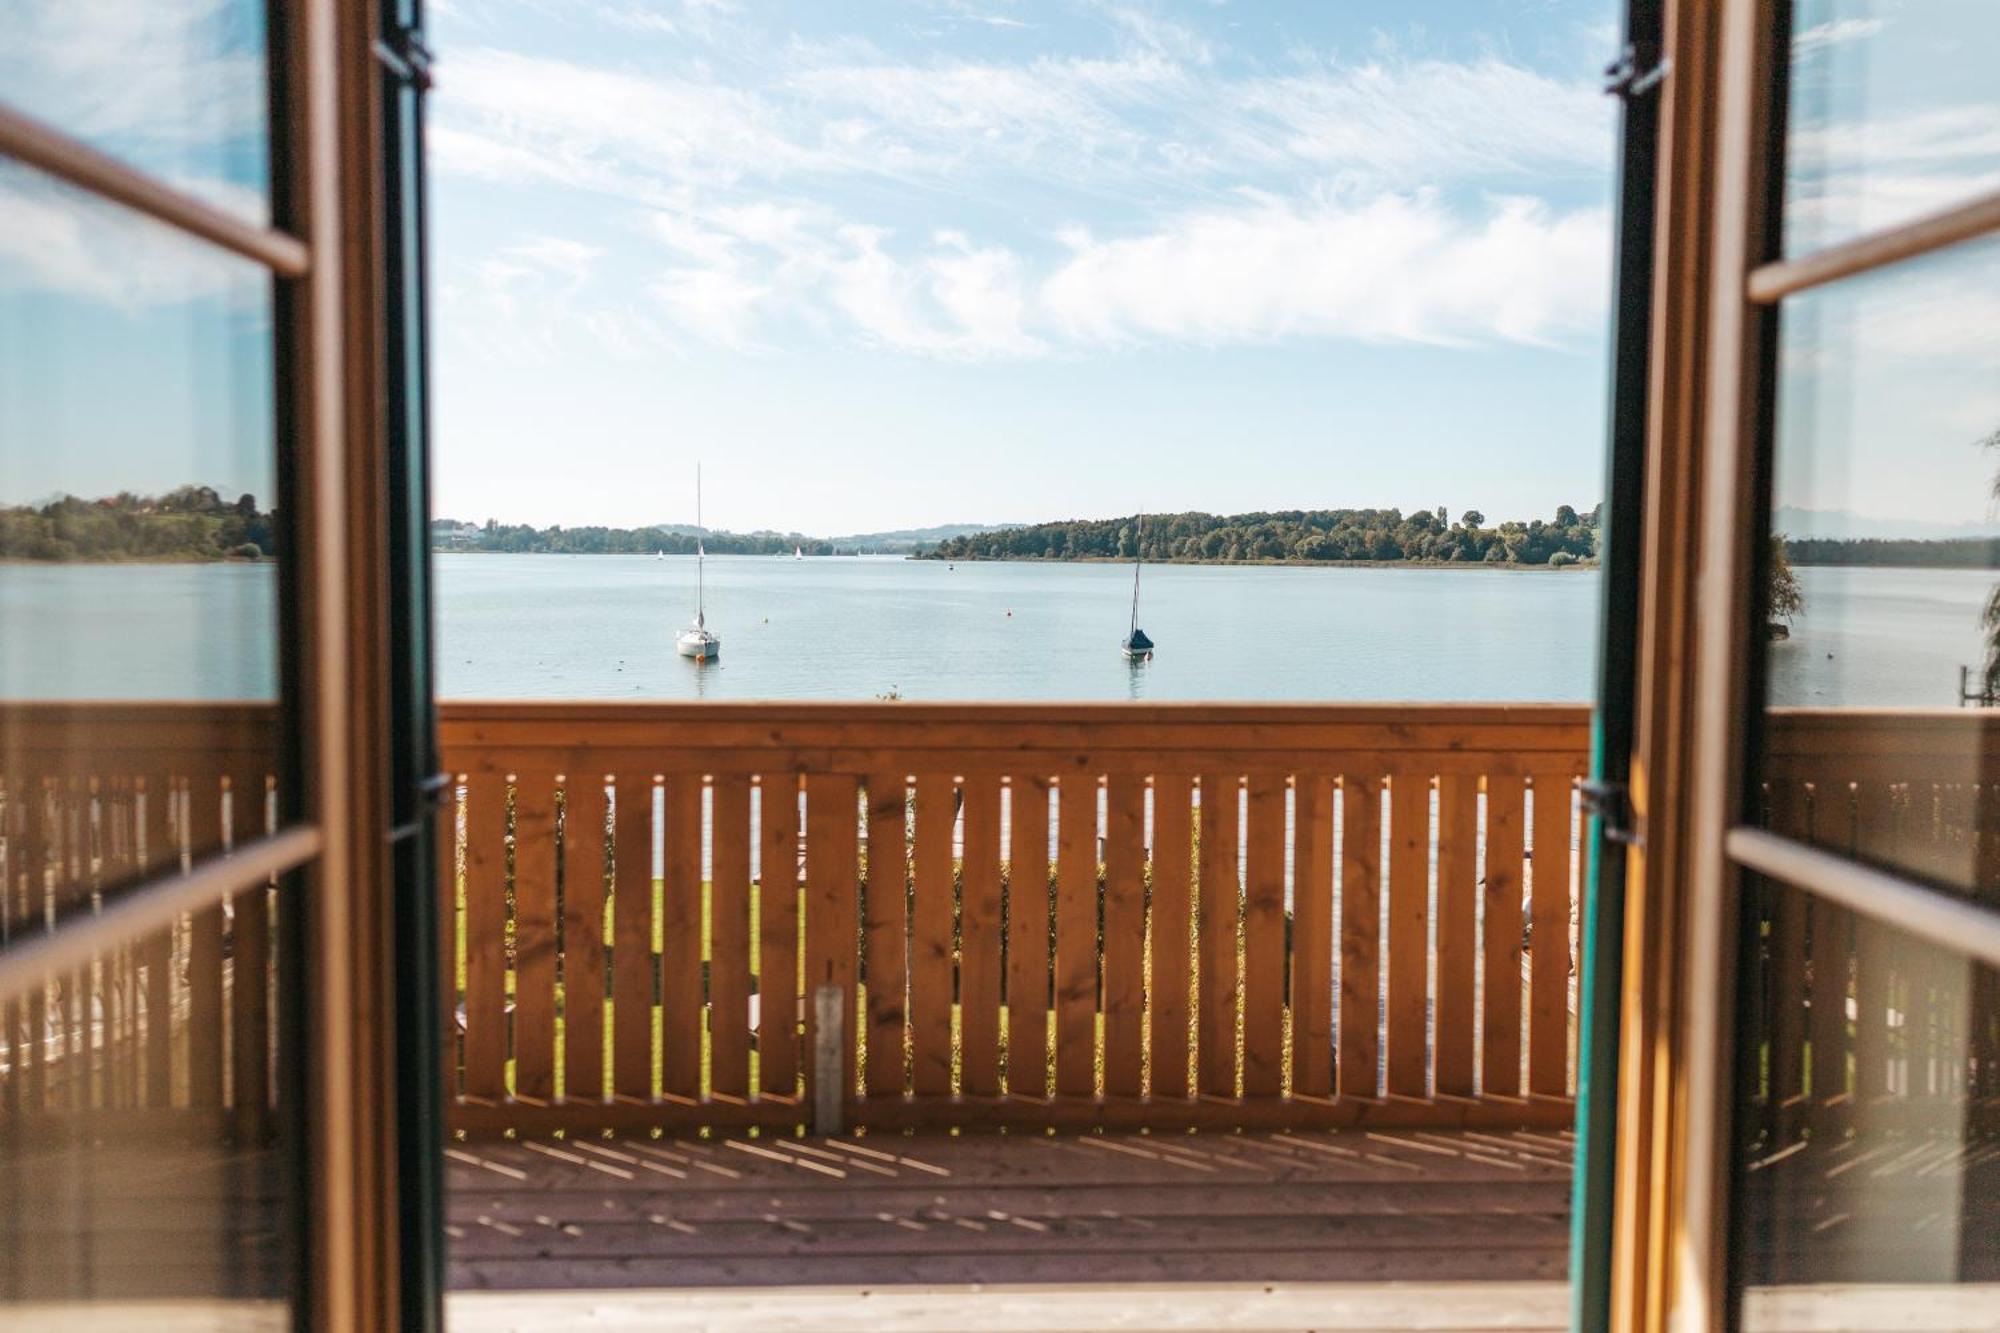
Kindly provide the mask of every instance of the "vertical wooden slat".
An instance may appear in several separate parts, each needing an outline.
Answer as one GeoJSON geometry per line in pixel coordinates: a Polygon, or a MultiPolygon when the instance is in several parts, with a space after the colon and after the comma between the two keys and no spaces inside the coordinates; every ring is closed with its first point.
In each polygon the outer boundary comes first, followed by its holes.
{"type": "MultiPolygon", "coordinates": [[[[1771,1108],[1781,1126],[1805,1092],[1806,956],[1806,894],[1785,886],[1774,886],[1775,898],[1771,914],[1770,960],[1769,1081],[1771,1108]]],[[[1803,784],[1781,774],[1773,778],[1767,796],[1767,815],[1770,831],[1802,840],[1806,835],[1807,805],[1803,784]]]]}
{"type": "Polygon", "coordinates": [[[1049,781],[1045,776],[1014,775],[1010,792],[1010,854],[1008,880],[1007,1002],[1008,1006],[1008,1092],[1043,1097],[1049,1092],[1047,1072],[1050,993],[1049,914],[1049,781]]]}
{"type": "Polygon", "coordinates": [[[1276,1097],[1282,1090],[1284,1041],[1286,780],[1281,774],[1253,774],[1248,785],[1244,926],[1243,1089],[1245,1097],[1276,1097]]]}
{"type": "Polygon", "coordinates": [[[449,1110],[462,1094],[460,1075],[462,1052],[462,1005],[458,963],[462,925],[458,913],[459,891],[459,774],[450,774],[436,817],[435,836],[437,863],[438,961],[439,1013],[443,1028],[440,1050],[440,1086],[445,1108],[449,1110]]]}
{"type": "Polygon", "coordinates": [[[1142,1091],[1145,902],[1144,777],[1117,773],[1109,778],[1106,809],[1102,979],[1104,1042],[1104,1089],[1106,1096],[1137,1097],[1142,1091]]]}
{"type": "MultiPolygon", "coordinates": [[[[60,1053],[54,1072],[56,1105],[73,1114],[87,1109],[91,1092],[88,1007],[92,967],[87,963],[57,978],[56,1050],[60,1053]]],[[[90,884],[84,784],[73,778],[54,783],[51,834],[54,874],[51,903],[59,921],[87,909],[90,884]]],[[[218,981],[224,968],[218,959],[218,981]]]]}
{"type": "MultiPolygon", "coordinates": [[[[145,969],[144,992],[145,1022],[144,1053],[145,1072],[144,1105],[157,1109],[172,1105],[172,978],[174,927],[168,926],[153,932],[141,946],[140,957],[145,969]]],[[[178,862],[178,833],[172,784],[166,773],[147,775],[144,793],[144,864],[151,869],[165,868],[178,862]]]]}
{"type": "Polygon", "coordinates": [[[1381,811],[1382,779],[1373,773],[1346,773],[1342,779],[1343,818],[1340,880],[1341,940],[1340,1002],[1337,1040],[1338,1094],[1344,1097],[1375,1097],[1378,1089],[1380,1001],[1381,811]]]}
{"type": "MultiPolygon", "coordinates": [[[[1853,915],[1817,897],[1809,903],[1811,942],[1811,1010],[1809,1021],[1812,1101],[1821,1104],[1845,1096],[1848,1090],[1848,1032],[1847,1007],[1853,915]]],[[[1839,850],[1851,846],[1851,791],[1846,781],[1826,781],[1815,783],[1811,798],[1810,835],[1813,842],[1839,850]]],[[[1909,1011],[1906,1007],[1904,1028],[1909,1029],[1909,1011]]]]}
{"type": "Polygon", "coordinates": [[[1531,1094],[1562,1096],[1568,1092],[1568,991],[1570,972],[1570,892],[1572,857],[1572,782],[1567,772],[1535,774],[1534,831],[1532,870],[1532,946],[1529,1030],[1529,1077],[1531,1094]]]}
{"type": "Polygon", "coordinates": [[[952,833],[954,814],[954,787],[949,774],[918,774],[915,783],[914,882],[910,955],[910,1018],[913,1090],[917,1096],[944,1096],[951,1092],[952,1059],[951,1016],[953,984],[952,953],[953,906],[952,833]]]}
{"type": "Polygon", "coordinates": [[[1055,1090],[1058,1095],[1092,1095],[1095,1090],[1098,949],[1097,942],[1097,779],[1072,771],[1062,777],[1058,802],[1056,920],[1054,976],[1055,1008],[1055,1090]]]}
{"type": "Polygon", "coordinates": [[[990,1095],[999,1092],[999,1034],[1001,973],[1000,896],[1000,792],[997,778],[990,775],[968,775],[963,783],[963,859],[960,937],[961,1085],[967,1095],[990,1095]]]}
{"type": "Polygon", "coordinates": [[[1478,816],[1477,776],[1454,773],[1439,778],[1437,898],[1437,971],[1435,1009],[1435,1090],[1441,1095],[1471,1097],[1475,1090],[1474,1050],[1478,908],[1477,860],[1478,816]]]}
{"type": "MultiPolygon", "coordinates": [[[[618,1099],[650,1103],[654,1095],[653,1007],[655,998],[653,951],[655,905],[652,888],[652,835],[653,781],[647,774],[618,774],[614,794],[614,855],[612,987],[613,991],[613,1090],[618,1099]]],[[[468,904],[472,896],[470,843],[468,839],[468,904]]],[[[470,1085],[471,1052],[468,1043],[468,1089],[470,1085]]],[[[468,948],[468,986],[471,976],[469,931],[468,948]]]]}
{"type": "Polygon", "coordinates": [[[466,991],[465,1088],[467,1097],[496,1100],[506,1097],[505,1070],[507,1039],[505,1004],[505,946],[507,870],[507,782],[502,773],[480,772],[468,776],[466,800],[467,828],[465,887],[466,909],[466,991]]]}
{"type": "MultiPolygon", "coordinates": [[[[0,881],[0,941],[16,942],[29,933],[27,854],[27,807],[32,783],[10,774],[5,781],[5,805],[0,807],[0,828],[7,836],[6,874],[0,881]]],[[[6,1076],[0,1078],[0,1110],[14,1117],[27,1110],[26,1068],[31,1045],[25,999],[17,994],[0,999],[0,1034],[4,1034],[11,1056],[6,1076]]]]}
{"type": "Polygon", "coordinates": [[[792,773],[765,774],[760,784],[759,957],[758,1096],[794,1097],[798,1095],[799,1053],[799,779],[792,773]]]}
{"type": "Polygon", "coordinates": [[[711,786],[711,828],[710,1086],[717,1097],[744,1098],[749,1094],[750,852],[750,785],[747,777],[717,775],[711,786]]]}
{"type": "Polygon", "coordinates": [[[1481,1090],[1487,1096],[1514,1096],[1521,1092],[1522,987],[1522,887],[1524,835],[1524,782],[1516,775],[1487,776],[1486,851],[1484,873],[1484,959],[1481,1090]]]}
{"type": "Polygon", "coordinates": [[[1198,1030],[1197,1039],[1198,1091],[1202,1096],[1236,1096],[1236,1050],[1238,1023],[1237,923],[1241,899],[1238,866],[1240,781],[1233,775],[1209,771],[1201,778],[1198,926],[1198,1030]]]}
{"type": "MultiPolygon", "coordinates": [[[[231,960],[232,1050],[232,1089],[237,1133],[244,1142],[261,1140],[268,1126],[269,1098],[269,889],[260,886],[239,894],[234,903],[231,960]]],[[[266,834],[266,783],[261,770],[234,774],[231,783],[233,841],[239,844],[266,834]]]]}
{"type": "Polygon", "coordinates": [[[702,780],[698,774],[669,774],[665,781],[661,972],[662,1092],[666,1098],[698,1099],[701,1094],[703,1006],[702,780]]]}
{"type": "Polygon", "coordinates": [[[514,1092],[518,1098],[544,1103],[554,1100],[555,1084],[556,775],[546,771],[524,771],[517,774],[514,807],[514,1092]]]}
{"type": "Polygon", "coordinates": [[[868,872],[864,940],[867,1000],[867,1059],[864,1084],[869,1097],[899,1097],[906,1089],[906,1021],[909,1011],[908,947],[909,865],[907,842],[907,776],[880,772],[868,779],[868,872]]]}
{"type": "Polygon", "coordinates": [[[569,774],[565,786],[563,845],[563,915],[562,984],[564,1098],[570,1101],[599,1102],[607,1092],[604,1043],[606,941],[605,936],[607,809],[605,775],[587,770],[569,774]]]}
{"type": "Polygon", "coordinates": [[[1387,928],[1386,1087],[1390,1095],[1420,1097],[1426,1094],[1427,1070],[1426,1010],[1429,997],[1428,959],[1431,784],[1428,774],[1398,772],[1391,776],[1391,835],[1390,896],[1387,928]]]}
{"type": "Polygon", "coordinates": [[[1192,896],[1192,861],[1193,849],[1192,780],[1187,774],[1155,774],[1153,785],[1152,907],[1150,932],[1152,983],[1149,997],[1151,1062],[1149,1090],[1153,1097],[1186,1097],[1190,1088],[1193,1044],[1191,992],[1193,935],[1192,896]]]}
{"type": "MultiPolygon", "coordinates": [[[[855,986],[859,951],[858,866],[859,780],[848,774],[815,774],[808,777],[807,832],[806,984],[809,997],[820,985],[831,984],[841,989],[844,1034],[841,1082],[843,1102],[851,1097],[855,1086],[855,986]]],[[[806,1051],[814,1050],[815,1006],[806,1004],[806,1051]]],[[[807,1086],[812,1096],[814,1072],[809,1064],[807,1086]]]]}
{"type": "Polygon", "coordinates": [[[1333,798],[1332,780],[1326,776],[1302,773],[1296,777],[1294,804],[1294,871],[1291,994],[1293,1056],[1292,1089],[1295,1096],[1323,1097],[1332,1094],[1332,1054],[1333,798]]]}
{"type": "MultiPolygon", "coordinates": [[[[224,1063],[223,910],[219,904],[195,913],[191,917],[188,971],[189,1005],[188,1026],[189,1104],[199,1107],[221,1107],[224,1103],[224,1063]]],[[[190,778],[187,800],[190,844],[197,857],[213,853],[222,846],[222,791],[218,775],[204,774],[190,778]]]]}

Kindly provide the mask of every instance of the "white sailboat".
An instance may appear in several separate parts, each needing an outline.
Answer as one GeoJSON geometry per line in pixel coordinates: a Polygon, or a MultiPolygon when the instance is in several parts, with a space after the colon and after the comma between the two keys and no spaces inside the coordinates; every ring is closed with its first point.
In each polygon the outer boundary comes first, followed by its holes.
{"type": "Polygon", "coordinates": [[[794,554],[795,560],[803,560],[802,546],[795,544],[795,552],[794,554]]]}
{"type": "Polygon", "coordinates": [[[707,628],[705,622],[705,530],[701,514],[701,486],[700,467],[698,463],[697,471],[697,613],[692,625],[677,636],[676,644],[679,655],[703,662],[720,658],[721,638],[707,628]]]}
{"type": "Polygon", "coordinates": [[[1121,651],[1127,660],[1134,663],[1150,661],[1155,648],[1154,643],[1137,624],[1140,587],[1140,575],[1143,562],[1143,513],[1138,518],[1138,540],[1135,553],[1134,581],[1131,618],[1128,635],[1121,645],[1121,651]]]}

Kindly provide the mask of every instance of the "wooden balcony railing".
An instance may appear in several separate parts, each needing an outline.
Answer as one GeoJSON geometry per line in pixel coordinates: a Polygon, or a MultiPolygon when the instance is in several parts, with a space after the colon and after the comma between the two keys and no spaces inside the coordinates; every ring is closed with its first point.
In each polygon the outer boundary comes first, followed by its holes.
{"type": "MultiPolygon", "coordinates": [[[[828,1069],[841,1119],[862,1126],[1552,1125],[1570,1115],[1577,777],[1585,758],[1587,712],[1546,706],[595,705],[457,703],[444,706],[441,736],[455,786],[441,860],[450,927],[442,971],[450,1122],[464,1133],[810,1125],[828,1069]],[[830,984],[838,1028],[821,1059],[816,1001],[830,984]]],[[[260,888],[0,1004],[0,1127],[129,1116],[156,1133],[170,1120],[261,1136],[276,1094],[276,932],[285,894],[260,888]]],[[[0,706],[0,943],[15,942],[130,880],[224,851],[271,826],[278,722],[270,705],[82,704],[0,706]]],[[[1987,975],[1967,984],[1862,918],[1794,895],[1757,890],[1772,947],[1745,955],[1769,1128],[1786,1137],[1837,1126],[1859,1106],[1907,1110],[1918,1125],[2000,1097],[2000,991],[1987,975]]],[[[1992,720],[1971,713],[1796,712],[1774,717],[1765,810],[1774,830],[2000,894],[2000,791],[1983,757],[2000,751],[1992,720]]]]}
{"type": "Polygon", "coordinates": [[[800,1125],[826,1119],[823,1083],[837,1081],[840,1120],[863,1126],[1561,1125],[1571,1116],[1577,779],[1586,764],[1587,710],[1540,706],[615,705],[458,703],[443,710],[444,759],[459,781],[444,866],[455,930],[444,970],[459,1031],[446,1073],[453,1124],[470,1132],[800,1125]],[[822,1012],[839,1034],[820,1042],[822,1012]]]}

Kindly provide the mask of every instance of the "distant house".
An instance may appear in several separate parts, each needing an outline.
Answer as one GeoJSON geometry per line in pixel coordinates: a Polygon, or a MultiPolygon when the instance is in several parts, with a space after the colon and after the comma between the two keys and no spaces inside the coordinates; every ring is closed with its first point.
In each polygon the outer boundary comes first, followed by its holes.
{"type": "Polygon", "coordinates": [[[483,539],[483,531],[478,525],[443,519],[432,521],[431,532],[433,549],[459,550],[481,546],[483,539]]]}

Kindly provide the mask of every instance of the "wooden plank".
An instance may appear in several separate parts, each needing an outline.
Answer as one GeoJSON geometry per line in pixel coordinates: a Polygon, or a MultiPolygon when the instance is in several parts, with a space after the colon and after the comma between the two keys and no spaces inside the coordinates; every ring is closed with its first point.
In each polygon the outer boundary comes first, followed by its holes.
{"type": "MultiPolygon", "coordinates": [[[[855,1086],[855,993],[859,948],[858,891],[859,781],[846,774],[810,774],[807,780],[807,894],[805,942],[807,996],[823,983],[840,987],[843,997],[843,1054],[841,1081],[843,1101],[851,1099],[855,1086]]],[[[805,1006],[806,1052],[814,1050],[815,1010],[810,1002],[805,1006]]],[[[809,1061],[806,1073],[808,1101],[814,1093],[814,1072],[809,1061]]]]}
{"type": "Polygon", "coordinates": [[[1295,780],[1293,928],[1290,1003],[1292,1015],[1292,1093],[1305,1096],[1331,1096],[1333,1089],[1332,971],[1334,790],[1331,777],[1301,772],[1295,780]]]}
{"type": "Polygon", "coordinates": [[[1055,1087],[1057,1094],[1090,1095],[1095,1091],[1098,942],[1097,780],[1092,776],[1073,772],[1062,779],[1059,793],[1054,986],[1055,1014],[1055,1087]]]}
{"type": "Polygon", "coordinates": [[[1338,1094],[1343,1098],[1371,1098],[1377,1095],[1380,1057],[1381,907],[1381,836],[1382,778],[1373,772],[1349,770],[1342,776],[1343,824],[1341,843],[1341,958],[1339,1020],[1337,1038],[1338,1094]]]}
{"type": "Polygon", "coordinates": [[[506,1098],[505,1072],[508,1044],[505,984],[507,849],[507,786],[504,774],[469,774],[467,784],[465,1022],[465,1095],[494,1101],[506,1098]]]}
{"type": "Polygon", "coordinates": [[[1439,778],[1435,1016],[1435,1087],[1440,1095],[1472,1096],[1475,1090],[1474,1053],[1478,909],[1477,856],[1478,824],[1477,778],[1466,774],[1449,774],[1439,778]]]}
{"type": "Polygon", "coordinates": [[[555,1097],[556,865],[556,778],[552,772],[528,770],[517,773],[515,787],[513,856],[514,864],[514,1090],[516,1097],[546,1104],[555,1097]]]}
{"type": "Polygon", "coordinates": [[[907,1088],[907,1051],[909,915],[908,786],[906,775],[881,772],[868,778],[868,871],[863,933],[867,1019],[865,1090],[869,1098],[901,1096],[907,1088]]]}
{"type": "MultiPolygon", "coordinates": [[[[175,927],[169,926],[150,934],[140,946],[140,959],[145,971],[143,997],[145,1009],[143,1105],[157,1109],[172,1106],[172,982],[175,927]]],[[[144,865],[152,870],[179,864],[179,840],[172,780],[163,772],[146,776],[143,794],[144,865]]]]}
{"type": "Polygon", "coordinates": [[[1431,781],[1428,773],[1401,771],[1391,776],[1391,855],[1387,933],[1386,1040],[1386,1089],[1390,1095],[1421,1097],[1427,1093],[1428,1059],[1426,1023],[1430,995],[1428,966],[1431,781]]]}
{"type": "Polygon", "coordinates": [[[1210,771],[1201,778],[1197,975],[1198,1030],[1197,1037],[1198,1091],[1203,1096],[1235,1097],[1237,1091],[1236,1065],[1238,1024],[1237,924],[1241,901],[1238,866],[1240,781],[1234,774],[1210,771]]]}
{"type": "MultiPolygon", "coordinates": [[[[1805,1094],[1805,1027],[1807,1011],[1805,893],[1785,886],[1772,884],[1769,986],[1769,1094],[1773,1109],[1781,1113],[1805,1094]]],[[[1808,812],[1805,788],[1797,782],[1779,780],[1770,785],[1766,796],[1768,824],[1772,831],[1793,837],[1805,838],[1808,812]]]]}
{"type": "MultiPolygon", "coordinates": [[[[653,944],[655,911],[652,882],[652,847],[653,779],[644,773],[618,773],[614,795],[614,857],[612,986],[613,994],[613,1091],[618,1100],[648,1104],[654,1101],[655,1046],[652,1027],[656,990],[653,944]]],[[[471,842],[468,838],[467,898],[470,907],[473,891],[471,842]]],[[[468,1032],[467,1089],[473,1092],[471,1036],[468,1032]]],[[[475,933],[468,929],[468,986],[470,982],[470,952],[475,933]]]]}
{"type": "MultiPolygon", "coordinates": [[[[233,903],[231,941],[231,1083],[236,1132],[241,1143],[260,1143],[270,1124],[269,928],[272,890],[260,885],[237,896],[233,903]]],[[[261,769],[231,775],[232,844],[238,844],[266,834],[266,784],[261,769]]]]}
{"type": "Polygon", "coordinates": [[[1521,1091],[1522,1011],[1522,956],[1525,787],[1520,777],[1488,774],[1484,895],[1485,917],[1481,1092],[1486,1096],[1514,1096],[1521,1091]]]}
{"type": "MultiPolygon", "coordinates": [[[[190,1105],[203,1108],[224,1106],[224,916],[221,904],[191,914],[189,927],[187,1044],[188,1058],[188,1094],[190,1105]]],[[[190,777],[187,799],[189,842],[197,858],[215,853],[222,846],[222,791],[218,775],[208,774],[190,777]]]]}
{"type": "Polygon", "coordinates": [[[1243,963],[1243,1095],[1248,1098],[1279,1096],[1283,1080],[1285,969],[1285,857],[1287,780],[1281,774],[1253,773],[1248,784],[1243,963]]]}
{"type": "Polygon", "coordinates": [[[463,1037],[461,982],[458,970],[463,926],[460,916],[460,774],[451,773],[436,815],[435,834],[439,952],[437,967],[440,1018],[443,1028],[439,1052],[441,1098],[448,1112],[462,1094],[461,1073],[463,1037]]]}
{"type": "Polygon", "coordinates": [[[1568,988],[1571,971],[1572,784],[1567,773],[1547,772],[1535,775],[1532,879],[1532,946],[1529,1028],[1529,1091],[1537,1095],[1563,1095],[1567,1092],[1569,1036],[1568,988]]]}
{"type": "Polygon", "coordinates": [[[953,924],[955,912],[951,845],[956,791],[949,774],[918,774],[915,782],[914,884],[910,962],[910,1014],[913,1092],[920,1097],[948,1096],[952,1091],[953,924]]]}
{"type": "Polygon", "coordinates": [[[750,894],[751,872],[750,785],[748,777],[717,775],[711,787],[711,855],[710,1065],[711,1090],[715,1096],[741,1098],[749,1096],[750,928],[750,894]]]}
{"type": "Polygon", "coordinates": [[[1156,774],[1153,781],[1152,907],[1150,937],[1152,980],[1150,999],[1150,1094],[1156,1098],[1186,1098],[1192,1083],[1191,991],[1193,938],[1192,895],[1192,779],[1186,774],[1156,774]]]}
{"type": "Polygon", "coordinates": [[[564,1020],[563,1095],[566,1101],[602,1102],[608,1091],[605,1055],[606,935],[608,807],[605,776],[588,772],[570,774],[565,789],[562,857],[563,863],[562,1011],[564,1020]]]}
{"type": "Polygon", "coordinates": [[[758,973],[759,1017],[757,1040],[760,1096],[798,1096],[799,1054],[799,779],[792,773],[767,773],[759,784],[760,838],[758,973]]]}
{"type": "Polygon", "coordinates": [[[704,1028],[702,834],[703,783],[697,775],[669,773],[664,784],[663,883],[661,898],[661,969],[662,1095],[669,1098],[698,1099],[702,1091],[702,1037],[704,1028]]]}
{"type": "Polygon", "coordinates": [[[966,1094],[987,1095],[999,1093],[999,1036],[1001,977],[1000,785],[994,775],[972,775],[963,782],[963,860],[960,933],[961,1087],[966,1094]]]}
{"type": "Polygon", "coordinates": [[[1011,779],[1009,804],[1010,840],[1007,917],[1008,1092],[1037,1097],[1048,1095],[1048,1017],[1051,1006],[1049,923],[1051,906],[1049,860],[1049,781],[1045,776],[1014,774],[1011,779]]]}
{"type": "MultiPolygon", "coordinates": [[[[1849,1042],[1847,1013],[1853,914],[1817,897],[1809,903],[1811,1012],[1808,1017],[1812,1100],[1822,1106],[1849,1093],[1849,1042]]],[[[1840,849],[1852,847],[1851,796],[1845,781],[1817,783],[1812,793],[1809,831],[1813,843],[1840,849]]],[[[1912,1006],[1906,997],[1905,1032],[1909,1031],[1912,1006]]]]}
{"type": "Polygon", "coordinates": [[[1144,1003],[1145,860],[1144,829],[1146,787],[1142,778],[1120,774],[1107,782],[1102,970],[1104,1095],[1136,1097],[1143,1092],[1142,1075],[1144,1003]]]}

